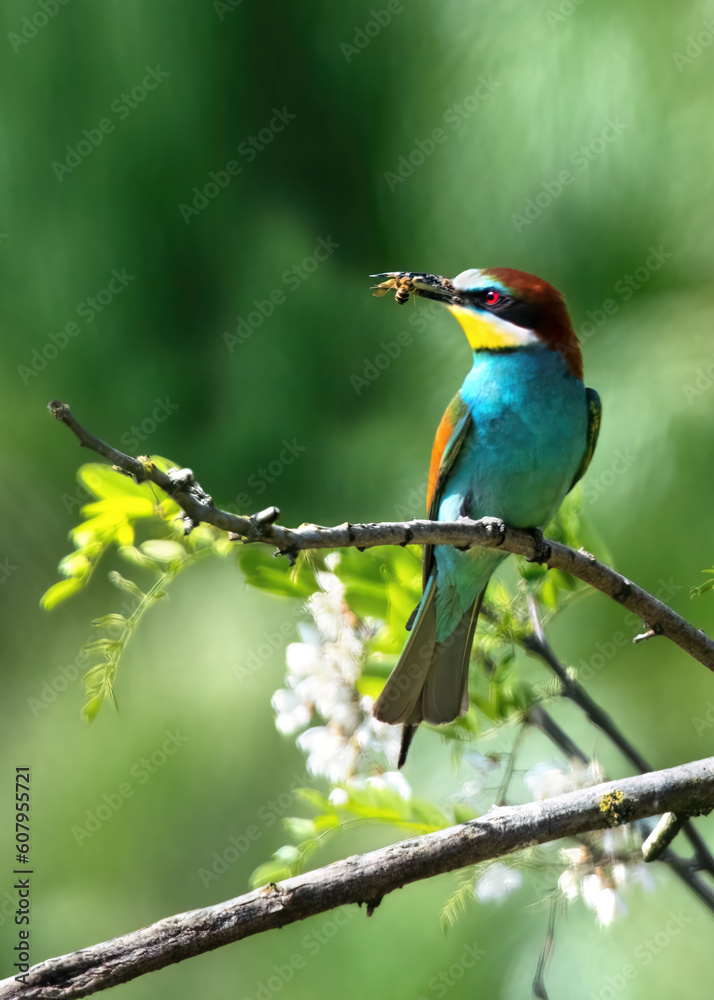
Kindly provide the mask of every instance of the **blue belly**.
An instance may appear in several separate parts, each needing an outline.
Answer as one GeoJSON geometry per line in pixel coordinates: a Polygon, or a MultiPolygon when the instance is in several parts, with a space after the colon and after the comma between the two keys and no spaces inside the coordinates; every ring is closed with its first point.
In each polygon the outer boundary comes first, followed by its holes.
{"type": "MultiPolygon", "coordinates": [[[[519,528],[544,527],[553,517],[571,485],[586,447],[587,411],[584,383],[572,375],[562,355],[541,344],[505,352],[475,352],[474,364],[460,391],[470,410],[474,424],[462,447],[444,488],[438,514],[439,520],[454,520],[461,516],[476,518],[491,515],[519,528]]],[[[476,549],[461,553],[451,547],[435,548],[437,572],[437,612],[439,639],[449,635],[505,555],[493,551],[476,549]]]]}

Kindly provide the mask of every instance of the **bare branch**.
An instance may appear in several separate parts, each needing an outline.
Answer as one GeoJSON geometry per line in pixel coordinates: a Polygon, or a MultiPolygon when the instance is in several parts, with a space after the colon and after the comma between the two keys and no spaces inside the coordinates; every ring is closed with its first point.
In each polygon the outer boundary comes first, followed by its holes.
{"type": "MultiPolygon", "coordinates": [[[[571,675],[555,654],[546,637],[535,598],[531,595],[529,599],[529,612],[534,631],[522,640],[523,647],[528,651],[540,657],[561,681],[563,695],[579,706],[591,723],[602,731],[641,774],[651,771],[652,767],[627,738],[608,713],[604,711],[582,686],[571,675]]],[[[690,821],[685,816],[682,823],[685,835],[695,851],[698,868],[714,875],[714,860],[706,843],[690,821]]]]}
{"type": "Polygon", "coordinates": [[[605,594],[643,619],[656,634],[665,636],[709,669],[714,671],[714,642],[662,602],[583,550],[577,551],[545,538],[538,532],[511,528],[498,518],[486,517],[476,521],[464,518],[456,522],[423,521],[344,524],[333,527],[305,524],[296,529],[289,529],[273,523],[280,512],[274,507],[250,518],[216,509],[210,496],[197,483],[190,469],[173,470],[165,474],[149,461],[128,456],[91,435],[77,422],[66,404],[54,401],[47,406],[54,417],[70,428],[82,445],[96,452],[139,481],[150,481],[169,494],[184,511],[187,530],[201,521],[233,533],[248,542],[259,542],[276,547],[280,553],[290,556],[301,550],[354,547],[361,549],[382,545],[432,544],[453,546],[466,549],[475,545],[503,550],[566,572],[605,594]]]}
{"type": "Polygon", "coordinates": [[[657,825],[644,842],[642,846],[643,861],[650,862],[657,860],[669,846],[677,834],[685,824],[687,819],[685,815],[670,812],[666,812],[660,819],[657,825]]]}
{"type": "Polygon", "coordinates": [[[67,1000],[82,997],[246,937],[346,905],[364,903],[373,910],[386,894],[407,884],[517,851],[523,848],[641,819],[665,811],[690,814],[714,808],[714,757],[665,770],[611,782],[525,805],[492,808],[485,816],[452,828],[414,838],[361,856],[355,856],[210,907],[176,915],[139,930],[32,967],[23,983],[11,978],[0,982],[0,1000],[67,1000]]]}
{"type": "MultiPolygon", "coordinates": [[[[651,825],[651,831],[642,847],[644,861],[659,860],[667,864],[677,876],[699,899],[712,915],[714,912],[714,893],[709,880],[702,877],[702,872],[712,872],[712,859],[706,845],[689,820],[685,816],[669,838],[670,821],[666,824],[668,838],[666,843],[662,843],[661,849],[651,855],[649,845],[665,817],[676,815],[667,812],[656,825],[653,820],[643,820],[641,826],[651,825]],[[683,858],[673,851],[670,845],[682,825],[695,850],[695,857],[691,860],[683,858]]],[[[590,763],[589,759],[540,705],[533,705],[526,714],[526,721],[537,728],[546,736],[571,760],[578,760],[585,765],[590,763]]]]}

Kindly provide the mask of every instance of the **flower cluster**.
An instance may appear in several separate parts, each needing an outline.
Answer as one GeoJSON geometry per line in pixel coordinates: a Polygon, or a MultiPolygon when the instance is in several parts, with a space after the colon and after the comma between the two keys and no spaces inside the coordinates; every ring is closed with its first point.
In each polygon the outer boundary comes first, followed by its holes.
{"type": "MultiPolygon", "coordinates": [[[[641,849],[642,839],[634,825],[625,825],[614,829],[589,834],[577,847],[562,850],[561,855],[567,866],[560,876],[558,885],[566,899],[571,900],[580,896],[587,907],[594,912],[600,926],[609,925],[616,917],[626,914],[627,910],[622,894],[627,884],[638,883],[649,890],[655,886],[650,868],[642,861],[641,849]]],[[[552,764],[538,764],[527,773],[524,780],[536,799],[542,799],[598,784],[606,779],[599,764],[594,760],[587,765],[572,760],[567,770],[552,764]]]]}
{"type": "MultiPolygon", "coordinates": [[[[566,865],[558,880],[558,888],[567,901],[580,897],[594,914],[600,926],[609,925],[617,917],[626,914],[627,908],[622,891],[633,883],[652,890],[654,882],[650,867],[643,862],[641,853],[642,839],[636,826],[625,825],[613,829],[589,834],[575,847],[562,849],[561,856],[566,865]]],[[[586,765],[573,760],[567,768],[550,763],[538,763],[525,774],[524,781],[536,801],[598,784],[604,780],[604,774],[596,760],[586,765]]],[[[482,903],[502,899],[522,884],[521,873],[500,861],[491,865],[477,877],[473,892],[482,903]]]]}
{"type": "Polygon", "coordinates": [[[587,842],[576,847],[562,850],[561,854],[568,866],[559,878],[559,888],[569,901],[580,896],[587,907],[594,912],[600,926],[607,926],[617,917],[627,914],[627,907],[622,894],[627,885],[638,884],[649,890],[654,889],[654,880],[650,867],[642,861],[641,854],[642,839],[631,825],[590,835],[587,842]]]}
{"type": "Polygon", "coordinates": [[[307,768],[312,774],[325,776],[331,783],[384,784],[408,798],[410,788],[402,775],[392,772],[398,755],[400,738],[398,727],[383,724],[372,717],[372,699],[360,694],[357,685],[366,653],[366,644],[379,628],[379,622],[359,620],[346,605],[344,585],[334,572],[339,554],[327,556],[328,570],[316,573],[320,589],[307,600],[306,607],[315,625],[301,625],[299,631],[301,641],[288,645],[286,653],[286,687],[277,691],[272,699],[277,728],[284,733],[300,732],[296,745],[307,754],[307,768]]]}

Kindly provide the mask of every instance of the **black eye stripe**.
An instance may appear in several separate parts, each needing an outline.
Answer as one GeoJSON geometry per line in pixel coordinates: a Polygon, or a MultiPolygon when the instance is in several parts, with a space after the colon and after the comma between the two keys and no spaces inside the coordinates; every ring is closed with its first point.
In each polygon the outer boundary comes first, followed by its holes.
{"type": "Polygon", "coordinates": [[[540,309],[534,304],[504,293],[495,288],[469,293],[469,298],[480,308],[523,328],[532,330],[538,328],[540,317],[540,309]],[[489,304],[486,299],[489,292],[497,291],[499,298],[495,303],[489,304]]]}

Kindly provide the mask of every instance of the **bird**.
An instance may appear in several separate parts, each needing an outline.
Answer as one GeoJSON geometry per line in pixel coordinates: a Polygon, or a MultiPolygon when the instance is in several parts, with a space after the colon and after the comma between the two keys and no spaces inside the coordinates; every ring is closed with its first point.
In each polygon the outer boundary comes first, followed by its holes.
{"type": "MultiPolygon", "coordinates": [[[[387,272],[371,277],[383,280],[373,289],[376,296],[393,289],[399,302],[410,295],[429,298],[444,305],[458,319],[473,353],[473,364],[460,389],[447,408],[436,432],[428,475],[427,513],[430,520],[452,521],[493,516],[518,529],[544,529],[590,464],[599,434],[602,408],[598,392],[584,386],[582,353],[562,295],[545,280],[514,268],[467,269],[451,279],[422,272],[387,272]]],[[[476,546],[462,551],[447,545],[426,545],[423,554],[423,595],[406,626],[410,633],[402,654],[373,707],[373,715],[383,723],[403,725],[398,767],[402,767],[419,723],[446,724],[467,712],[470,655],[478,616],[488,581],[507,553],[476,546]]]]}

